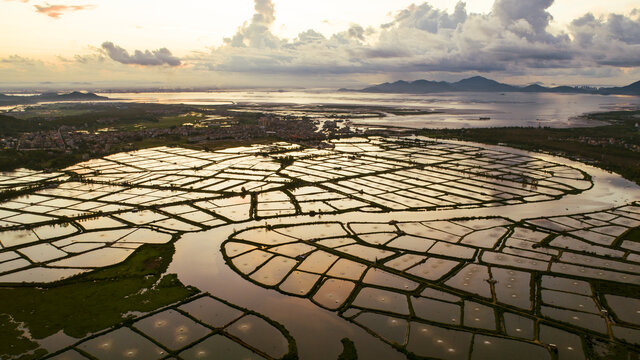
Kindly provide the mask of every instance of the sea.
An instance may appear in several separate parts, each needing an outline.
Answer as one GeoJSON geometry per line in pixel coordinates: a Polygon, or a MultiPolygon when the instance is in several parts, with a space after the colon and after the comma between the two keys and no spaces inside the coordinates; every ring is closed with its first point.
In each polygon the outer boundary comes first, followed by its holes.
{"type": "Polygon", "coordinates": [[[541,127],[564,128],[595,126],[603,124],[596,121],[584,119],[583,114],[619,110],[640,109],[640,97],[636,96],[541,93],[466,93],[410,94],[375,94],[352,92],[320,91],[281,91],[231,91],[117,93],[99,94],[121,101],[125,101],[172,104],[211,105],[237,104],[242,105],[292,105],[303,108],[324,106],[325,107],[350,105],[425,110],[433,111],[435,113],[423,115],[395,115],[388,113],[379,118],[353,119],[353,123],[414,128],[469,128],[492,127],[541,127]]]}

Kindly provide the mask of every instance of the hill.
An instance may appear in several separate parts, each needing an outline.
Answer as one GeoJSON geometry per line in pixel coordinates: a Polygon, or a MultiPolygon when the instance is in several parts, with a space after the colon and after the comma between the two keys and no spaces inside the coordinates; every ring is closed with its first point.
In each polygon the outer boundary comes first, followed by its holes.
{"type": "Polygon", "coordinates": [[[401,93],[418,94],[452,92],[516,92],[539,93],[566,93],[570,94],[633,95],[640,95],[640,81],[624,87],[600,88],[576,87],[567,86],[547,87],[539,85],[531,85],[523,87],[502,83],[480,76],[476,76],[452,83],[446,82],[440,82],[425,80],[419,80],[411,82],[403,81],[398,81],[391,83],[385,83],[358,90],[339,89],[342,91],[351,91],[373,93],[401,93]]]}
{"type": "Polygon", "coordinates": [[[604,93],[609,94],[630,95],[640,95],[640,81],[636,82],[624,87],[617,87],[608,89],[604,89],[604,93]]]}
{"type": "Polygon", "coordinates": [[[100,101],[109,100],[109,97],[100,96],[94,93],[88,92],[87,93],[75,91],[68,93],[43,93],[38,95],[26,96],[17,96],[0,94],[0,105],[14,105],[33,104],[41,102],[73,101],[100,101]]]}

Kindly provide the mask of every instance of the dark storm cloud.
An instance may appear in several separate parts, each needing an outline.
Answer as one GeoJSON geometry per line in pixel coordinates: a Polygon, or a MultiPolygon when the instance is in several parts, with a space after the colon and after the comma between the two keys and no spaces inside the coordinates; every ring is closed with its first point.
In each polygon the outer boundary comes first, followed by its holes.
{"type": "Polygon", "coordinates": [[[124,64],[132,64],[146,66],[158,66],[162,65],[177,66],[181,65],[181,60],[177,57],[173,56],[169,50],[165,48],[151,51],[147,50],[143,51],[135,50],[134,54],[130,55],[125,49],[110,42],[104,42],[101,47],[112,60],[124,64]]]}

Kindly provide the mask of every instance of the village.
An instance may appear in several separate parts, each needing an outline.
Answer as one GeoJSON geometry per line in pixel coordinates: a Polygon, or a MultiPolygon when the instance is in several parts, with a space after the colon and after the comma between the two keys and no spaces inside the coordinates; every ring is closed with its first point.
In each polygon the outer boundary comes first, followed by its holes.
{"type": "Polygon", "coordinates": [[[122,130],[111,128],[105,128],[94,131],[85,130],[70,126],[62,126],[56,130],[27,132],[18,135],[0,138],[0,147],[6,150],[10,149],[23,151],[38,150],[61,151],[70,152],[81,151],[88,155],[103,155],[111,153],[114,149],[114,144],[119,145],[118,150],[129,150],[137,148],[138,143],[155,139],[165,139],[169,142],[176,142],[193,144],[204,143],[221,140],[229,140],[238,141],[270,138],[288,141],[317,141],[329,138],[352,134],[352,130],[348,127],[337,127],[334,120],[327,120],[320,128],[314,121],[306,119],[287,119],[271,116],[265,116],[260,118],[256,124],[246,124],[235,121],[227,121],[223,123],[210,123],[206,126],[196,126],[190,123],[168,128],[153,128],[130,130],[122,130]]]}

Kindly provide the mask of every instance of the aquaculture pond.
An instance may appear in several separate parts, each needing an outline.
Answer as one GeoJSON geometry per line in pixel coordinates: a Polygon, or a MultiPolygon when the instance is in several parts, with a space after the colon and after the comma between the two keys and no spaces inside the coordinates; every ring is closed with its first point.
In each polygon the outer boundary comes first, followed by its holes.
{"type": "Polygon", "coordinates": [[[431,359],[592,359],[638,358],[640,349],[640,188],[614,174],[564,159],[505,148],[416,137],[385,138],[376,137],[332,140],[317,149],[286,143],[240,147],[209,152],[163,147],[113,155],[81,163],[54,173],[21,170],[0,175],[0,359],[297,359],[431,359]]]}

